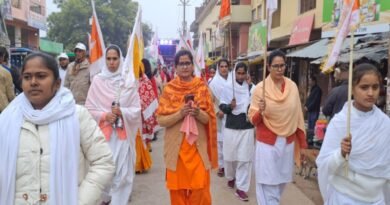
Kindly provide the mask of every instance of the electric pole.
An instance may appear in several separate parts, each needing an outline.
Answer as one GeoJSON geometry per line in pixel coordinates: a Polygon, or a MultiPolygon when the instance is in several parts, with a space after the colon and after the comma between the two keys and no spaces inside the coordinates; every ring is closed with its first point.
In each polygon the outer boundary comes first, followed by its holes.
{"type": "Polygon", "coordinates": [[[183,26],[182,24],[183,30],[183,36],[186,35],[187,29],[186,14],[186,7],[189,6],[189,1],[191,0],[180,0],[181,4],[182,7],[183,5],[183,24],[182,22],[183,26]]]}

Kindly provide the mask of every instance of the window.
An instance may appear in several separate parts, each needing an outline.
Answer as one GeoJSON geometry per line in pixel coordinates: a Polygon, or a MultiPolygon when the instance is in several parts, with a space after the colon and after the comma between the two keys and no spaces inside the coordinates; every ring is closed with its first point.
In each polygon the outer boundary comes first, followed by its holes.
{"type": "Polygon", "coordinates": [[[21,6],[21,0],[12,0],[12,6],[16,8],[19,8],[20,10],[21,6]]]}
{"type": "Polygon", "coordinates": [[[256,20],[256,10],[254,10],[256,9],[252,10],[252,21],[256,20]]]}
{"type": "Polygon", "coordinates": [[[300,3],[300,14],[304,13],[308,11],[316,8],[316,0],[301,0],[300,3]]]}
{"type": "Polygon", "coordinates": [[[272,24],[271,28],[276,28],[280,26],[281,22],[281,11],[282,7],[281,0],[278,0],[278,6],[279,6],[277,10],[273,13],[272,20],[272,24]]]}
{"type": "Polygon", "coordinates": [[[42,10],[42,9],[41,5],[36,4],[32,4],[30,7],[30,11],[34,12],[35,13],[43,15],[42,10]]]}
{"type": "Polygon", "coordinates": [[[263,15],[262,5],[259,5],[257,8],[257,18],[259,19],[263,19],[262,13],[263,15]]]}

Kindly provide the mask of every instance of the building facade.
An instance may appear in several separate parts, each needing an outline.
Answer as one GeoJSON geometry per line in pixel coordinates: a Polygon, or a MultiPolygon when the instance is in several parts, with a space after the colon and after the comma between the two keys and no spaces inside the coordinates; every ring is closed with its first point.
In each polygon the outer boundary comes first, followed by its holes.
{"type": "Polygon", "coordinates": [[[191,31],[195,33],[194,37],[195,47],[201,34],[205,40],[205,46],[208,51],[208,57],[223,57],[231,59],[229,60],[234,60],[241,56],[246,56],[248,45],[248,33],[251,22],[251,17],[250,13],[251,7],[251,0],[232,0],[231,5],[230,16],[221,20],[219,19],[220,5],[221,2],[217,0],[205,0],[201,7],[196,8],[196,19],[191,26],[191,31]]]}
{"type": "Polygon", "coordinates": [[[40,30],[46,30],[46,0],[5,0],[10,2],[11,7],[9,16],[5,18],[5,21],[7,29],[10,42],[10,47],[14,47],[18,48],[21,47],[28,48],[32,50],[36,50],[39,49],[39,36],[40,30]]]}

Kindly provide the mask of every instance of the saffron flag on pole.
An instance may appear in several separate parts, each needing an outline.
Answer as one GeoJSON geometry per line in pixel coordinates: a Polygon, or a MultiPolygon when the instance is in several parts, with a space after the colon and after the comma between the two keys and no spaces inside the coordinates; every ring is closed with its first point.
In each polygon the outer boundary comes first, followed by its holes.
{"type": "Polygon", "coordinates": [[[336,64],[340,54],[343,43],[346,38],[350,32],[354,32],[357,28],[360,22],[360,7],[359,0],[344,0],[342,10],[340,21],[339,20],[336,36],[334,41],[331,45],[331,50],[327,58],[324,63],[321,67],[322,73],[328,73],[332,72],[335,64],[336,64]]]}
{"type": "Polygon", "coordinates": [[[97,16],[95,8],[95,5],[93,0],[91,0],[92,10],[91,32],[89,36],[89,57],[91,65],[90,66],[90,75],[93,80],[93,76],[100,72],[105,62],[104,61],[105,44],[104,43],[103,37],[100,26],[97,16]]]}
{"type": "Polygon", "coordinates": [[[143,56],[144,52],[144,47],[142,29],[142,11],[140,5],[138,8],[137,14],[133,28],[133,32],[131,34],[129,42],[129,46],[127,52],[127,54],[124,61],[124,68],[122,71],[123,76],[125,76],[124,81],[125,79],[125,85],[128,86],[135,85],[137,79],[138,80],[140,76],[140,70],[141,72],[143,66],[142,61],[143,56]]]}
{"type": "Polygon", "coordinates": [[[225,17],[230,15],[231,13],[231,9],[230,0],[222,0],[221,3],[220,10],[219,19],[223,19],[225,17]]]}
{"type": "Polygon", "coordinates": [[[272,40],[271,36],[272,24],[272,18],[273,14],[278,8],[278,0],[266,0],[266,7],[268,15],[266,20],[268,36],[267,39],[268,39],[268,43],[272,40]]]}

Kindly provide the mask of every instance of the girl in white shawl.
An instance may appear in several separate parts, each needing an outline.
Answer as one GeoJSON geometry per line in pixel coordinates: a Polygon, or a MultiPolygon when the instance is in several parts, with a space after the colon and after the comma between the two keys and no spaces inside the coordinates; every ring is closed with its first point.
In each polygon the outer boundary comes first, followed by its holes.
{"type": "Polygon", "coordinates": [[[223,145],[223,151],[225,170],[225,176],[228,180],[228,187],[233,189],[236,185],[237,189],[235,195],[241,200],[248,201],[247,191],[249,191],[252,166],[252,159],[255,146],[254,142],[254,126],[248,121],[247,113],[251,99],[251,91],[254,87],[252,85],[247,83],[248,75],[248,66],[244,63],[241,62],[237,64],[233,74],[233,79],[228,79],[229,83],[222,91],[220,106],[220,109],[227,115],[225,127],[223,131],[224,138],[223,145]]]}
{"type": "Polygon", "coordinates": [[[352,82],[354,99],[351,114],[351,130],[350,137],[348,137],[346,126],[348,111],[347,103],[343,108],[331,121],[327,129],[324,141],[319,155],[317,159],[318,171],[318,177],[321,193],[324,199],[325,204],[330,205],[345,205],[349,204],[360,205],[386,205],[385,197],[390,195],[389,189],[385,188],[389,186],[390,180],[390,118],[374,105],[380,93],[381,76],[377,69],[371,64],[362,64],[357,66],[354,70],[352,82]],[[349,161],[346,161],[346,155],[349,155],[349,161]]]}
{"type": "Polygon", "coordinates": [[[101,192],[111,181],[115,169],[112,159],[112,154],[99,128],[86,109],[76,104],[73,95],[67,88],[61,87],[57,62],[53,57],[42,53],[33,53],[26,57],[22,70],[22,86],[24,91],[12,102],[0,116],[0,205],[22,204],[61,205],[95,205],[100,202],[101,192]],[[90,164],[88,173],[84,168],[83,164],[90,164]]]}
{"type": "Polygon", "coordinates": [[[231,72],[229,72],[229,63],[227,59],[220,59],[218,62],[217,70],[214,76],[209,83],[209,86],[212,92],[214,100],[214,105],[216,113],[217,119],[217,126],[218,156],[218,164],[219,168],[218,172],[218,176],[223,177],[225,173],[224,169],[223,146],[223,129],[225,126],[226,116],[219,108],[221,98],[224,88],[228,86],[228,81],[231,77],[231,72]]]}
{"type": "Polygon", "coordinates": [[[107,189],[104,194],[103,199],[106,205],[110,203],[116,205],[127,205],[131,194],[134,176],[134,167],[136,154],[135,149],[135,138],[137,129],[141,127],[141,119],[139,118],[141,110],[140,105],[140,101],[136,85],[126,86],[122,74],[122,54],[119,47],[115,45],[111,45],[106,49],[105,58],[106,65],[102,68],[102,72],[96,75],[93,80],[88,95],[85,106],[90,111],[102,130],[111,148],[116,166],[116,170],[115,175],[111,189],[107,189]]]}

